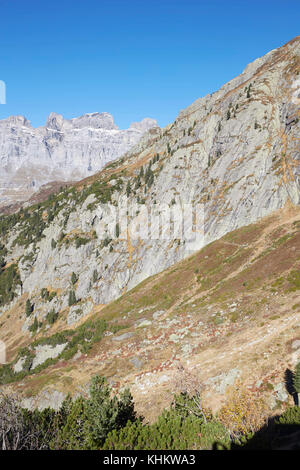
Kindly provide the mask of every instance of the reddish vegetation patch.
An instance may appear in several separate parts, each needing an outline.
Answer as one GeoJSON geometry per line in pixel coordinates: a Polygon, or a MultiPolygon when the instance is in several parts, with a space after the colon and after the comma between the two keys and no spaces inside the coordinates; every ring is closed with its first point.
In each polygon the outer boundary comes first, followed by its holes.
{"type": "MultiPolygon", "coordinates": [[[[208,379],[236,367],[251,374],[247,377],[249,388],[256,390],[256,382],[266,376],[271,381],[278,383],[287,366],[288,355],[295,355],[295,350],[290,347],[294,339],[298,339],[300,333],[291,327],[297,324],[300,308],[292,308],[300,302],[297,287],[292,291],[287,291],[289,271],[298,269],[300,254],[300,224],[293,223],[299,219],[299,209],[291,211],[281,211],[282,217],[273,216],[251,226],[240,229],[207,246],[199,252],[156,276],[149,278],[121,297],[92,315],[90,319],[101,317],[118,325],[122,322],[125,328],[116,333],[117,337],[130,331],[133,335],[120,341],[114,341],[112,335],[106,336],[92,348],[88,355],[83,354],[78,360],[63,361],[23,380],[24,384],[20,388],[34,393],[44,388],[48,378],[52,380],[51,384],[60,390],[74,392],[74,386],[85,385],[95,373],[106,376],[116,389],[125,385],[133,389],[134,397],[140,412],[150,418],[158,412],[163,403],[167,406],[164,396],[172,397],[173,385],[164,379],[172,380],[178,361],[188,361],[208,379]],[[150,410],[144,407],[145,392],[153,405],[150,410]],[[150,325],[138,327],[139,321],[150,320],[150,325]],[[153,312],[164,311],[154,318],[153,312]]],[[[271,393],[271,386],[261,384],[258,392],[271,393]]],[[[214,407],[224,399],[213,395],[214,407]]]]}

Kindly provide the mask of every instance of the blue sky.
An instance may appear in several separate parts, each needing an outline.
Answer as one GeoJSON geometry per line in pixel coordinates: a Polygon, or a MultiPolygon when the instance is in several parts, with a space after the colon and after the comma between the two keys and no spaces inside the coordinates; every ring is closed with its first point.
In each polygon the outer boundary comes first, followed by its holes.
{"type": "Polygon", "coordinates": [[[0,106],[0,119],[13,114],[24,114],[34,126],[43,125],[48,114],[53,111],[63,114],[68,119],[87,112],[104,111],[112,113],[119,128],[127,128],[131,122],[139,120],[146,116],[156,118],[160,126],[164,126],[173,121],[180,110],[191,104],[194,100],[216,90],[226,82],[241,73],[247,64],[270,50],[280,46],[299,34],[300,0],[294,0],[129,0],[0,0],[0,80],[5,81],[7,88],[7,104],[0,106]]]}

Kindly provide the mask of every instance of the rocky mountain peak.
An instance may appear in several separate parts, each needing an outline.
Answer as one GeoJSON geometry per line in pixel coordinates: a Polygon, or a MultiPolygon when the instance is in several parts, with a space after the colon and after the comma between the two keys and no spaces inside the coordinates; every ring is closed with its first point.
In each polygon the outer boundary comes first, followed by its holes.
{"type": "Polygon", "coordinates": [[[145,132],[154,127],[158,127],[157,121],[155,119],[149,118],[144,118],[143,120],[139,122],[135,122],[131,123],[130,128],[133,129],[137,129],[143,132],[145,132]]]}
{"type": "Polygon", "coordinates": [[[31,125],[29,120],[25,117],[21,115],[16,115],[18,116],[9,116],[8,118],[1,120],[0,121],[0,127],[26,127],[31,128],[31,125]]]}
{"type": "Polygon", "coordinates": [[[58,130],[60,130],[63,128],[64,120],[63,116],[54,112],[51,112],[46,121],[46,128],[58,130]]]}
{"type": "Polygon", "coordinates": [[[72,118],[71,122],[74,128],[80,129],[85,127],[90,128],[99,129],[114,130],[119,128],[115,125],[113,116],[106,112],[99,113],[97,112],[93,113],[88,113],[81,116],[77,118],[72,118]]]}

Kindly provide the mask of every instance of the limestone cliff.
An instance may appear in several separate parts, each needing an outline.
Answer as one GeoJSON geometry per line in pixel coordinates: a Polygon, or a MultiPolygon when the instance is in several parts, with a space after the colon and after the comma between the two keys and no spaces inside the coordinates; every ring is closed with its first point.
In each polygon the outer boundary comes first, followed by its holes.
{"type": "Polygon", "coordinates": [[[13,116],[0,121],[0,207],[16,201],[23,201],[29,198],[40,186],[51,181],[75,181],[97,172],[110,161],[118,158],[138,142],[144,132],[157,125],[155,120],[147,118],[138,123],[133,123],[128,130],[120,130],[114,123],[113,117],[108,113],[99,113],[95,112],[72,119],[64,119],[62,115],[55,113],[50,114],[44,127],[33,128],[28,120],[22,116],[13,116]]]}

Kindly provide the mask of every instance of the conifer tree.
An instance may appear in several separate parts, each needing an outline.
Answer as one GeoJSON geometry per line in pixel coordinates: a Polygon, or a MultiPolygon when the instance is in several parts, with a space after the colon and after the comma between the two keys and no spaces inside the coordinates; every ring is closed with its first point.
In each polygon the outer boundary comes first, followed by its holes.
{"type": "Polygon", "coordinates": [[[94,283],[97,282],[98,278],[98,273],[96,269],[93,271],[93,281],[94,283]]]}
{"type": "Polygon", "coordinates": [[[296,394],[297,392],[298,402],[298,406],[300,406],[300,362],[298,362],[297,366],[296,364],[296,369],[293,378],[293,384],[296,394]]]}
{"type": "Polygon", "coordinates": [[[69,298],[68,302],[69,306],[70,306],[74,305],[77,301],[76,298],[75,293],[73,290],[69,292],[69,298]]]}
{"type": "Polygon", "coordinates": [[[25,312],[27,317],[30,316],[33,310],[33,307],[30,301],[30,299],[27,299],[26,303],[25,312]]]}
{"type": "Polygon", "coordinates": [[[128,181],[126,189],[126,194],[128,198],[131,192],[130,182],[128,181]]]}
{"type": "Polygon", "coordinates": [[[72,284],[74,285],[77,281],[77,277],[75,273],[73,272],[72,271],[71,280],[72,284]]]}

